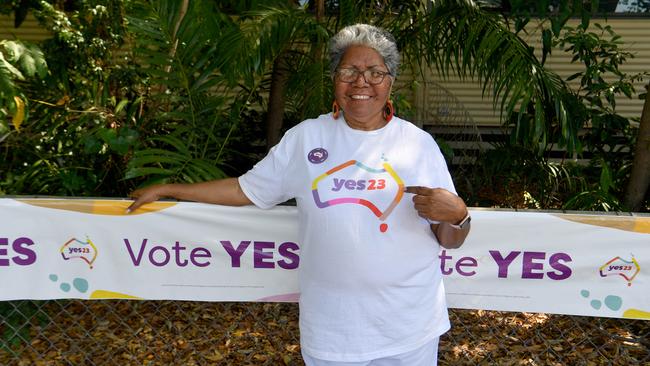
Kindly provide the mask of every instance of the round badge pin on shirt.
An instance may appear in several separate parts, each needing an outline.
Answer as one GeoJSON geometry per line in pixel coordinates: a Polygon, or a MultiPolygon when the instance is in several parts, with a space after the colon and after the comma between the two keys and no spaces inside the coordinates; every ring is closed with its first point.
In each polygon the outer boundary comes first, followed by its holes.
{"type": "Polygon", "coordinates": [[[328,152],[324,148],[318,147],[320,148],[315,148],[310,151],[307,156],[308,159],[311,163],[315,164],[319,164],[325,161],[328,157],[328,152]]]}

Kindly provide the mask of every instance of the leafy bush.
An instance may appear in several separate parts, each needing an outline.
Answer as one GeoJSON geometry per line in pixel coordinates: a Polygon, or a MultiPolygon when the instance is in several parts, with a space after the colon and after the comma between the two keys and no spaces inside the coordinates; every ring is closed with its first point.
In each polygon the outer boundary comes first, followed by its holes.
{"type": "Polygon", "coordinates": [[[487,150],[479,156],[473,167],[469,169],[460,177],[456,179],[458,187],[464,194],[469,205],[483,207],[526,208],[535,209],[559,209],[567,195],[580,190],[585,186],[575,175],[577,167],[570,164],[553,163],[536,152],[516,144],[506,143],[496,144],[493,149],[487,150]]]}
{"type": "MultiPolygon", "coordinates": [[[[112,59],[113,51],[122,45],[123,28],[121,24],[121,8],[116,1],[109,8],[96,2],[85,2],[68,14],[57,10],[46,1],[39,1],[34,13],[42,24],[53,31],[54,36],[43,43],[40,48],[43,60],[37,64],[42,71],[29,78],[17,78],[16,89],[24,97],[26,111],[24,120],[19,129],[15,126],[6,135],[2,145],[3,160],[0,164],[0,190],[8,194],[91,195],[103,190],[109,194],[119,191],[119,166],[128,152],[124,145],[133,144],[138,135],[120,119],[126,105],[118,102],[124,85],[129,82],[119,67],[107,67],[106,60],[112,59]]],[[[38,49],[33,44],[25,49],[38,49]]]]}
{"type": "MultiPolygon", "coordinates": [[[[476,175],[488,180],[484,184],[496,183],[491,177],[503,180],[505,191],[492,192],[488,185],[483,191],[472,189],[475,202],[491,205],[502,204],[508,207],[553,208],[609,211],[622,209],[623,189],[629,178],[632,159],[631,147],[635,144],[636,130],[632,128],[629,120],[616,112],[615,97],[620,94],[631,98],[634,94],[633,82],[641,79],[645,74],[628,75],[619,70],[619,66],[634,55],[621,49],[621,40],[611,27],[594,24],[598,32],[588,31],[587,25],[583,24],[575,28],[566,27],[555,42],[573,55],[572,62],[581,62],[584,69],[568,77],[567,82],[577,80],[580,84],[565,97],[572,127],[581,133],[574,156],[588,161],[587,166],[575,165],[569,158],[560,163],[550,163],[551,150],[558,144],[562,146],[562,134],[557,125],[549,125],[549,140],[536,144],[534,138],[536,122],[533,112],[514,115],[510,121],[512,134],[510,142],[488,153],[479,160],[479,165],[484,165],[476,175]]],[[[471,185],[479,187],[482,182],[476,182],[471,185]]],[[[529,110],[539,107],[531,104],[529,110]]]]}
{"type": "MultiPolygon", "coordinates": [[[[224,177],[222,168],[234,153],[227,147],[229,140],[236,140],[240,118],[251,105],[251,98],[256,94],[241,91],[257,89],[261,76],[245,45],[250,43],[232,19],[215,11],[206,2],[192,2],[184,17],[179,17],[181,2],[114,1],[105,6],[101,1],[86,1],[65,12],[56,9],[46,1],[40,1],[34,11],[38,20],[53,32],[53,36],[41,45],[42,55],[34,52],[38,48],[16,42],[3,44],[2,53],[11,64],[10,73],[0,72],[1,95],[4,115],[16,115],[15,94],[25,101],[25,115],[20,126],[0,122],[3,159],[0,163],[0,192],[7,194],[27,194],[81,196],[126,196],[136,185],[165,181],[196,181],[224,177]],[[23,67],[28,56],[37,60],[38,69],[23,67]]],[[[242,168],[231,167],[230,171],[240,172],[242,168]]]]}

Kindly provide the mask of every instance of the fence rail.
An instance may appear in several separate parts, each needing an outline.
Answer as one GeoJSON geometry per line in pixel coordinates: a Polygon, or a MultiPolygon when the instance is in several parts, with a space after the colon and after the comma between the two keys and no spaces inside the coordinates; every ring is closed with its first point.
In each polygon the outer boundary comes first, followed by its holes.
{"type": "MultiPolygon", "coordinates": [[[[0,302],[0,365],[301,365],[297,305],[292,303],[264,303],[112,300],[106,301],[70,300],[24,301],[0,302]]],[[[450,309],[452,330],[441,338],[439,365],[650,365],[650,321],[524,313],[450,309]]]]}

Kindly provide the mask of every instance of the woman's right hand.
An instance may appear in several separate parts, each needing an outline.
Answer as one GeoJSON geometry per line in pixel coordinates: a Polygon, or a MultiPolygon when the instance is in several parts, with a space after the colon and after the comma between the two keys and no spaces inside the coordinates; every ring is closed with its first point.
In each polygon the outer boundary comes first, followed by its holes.
{"type": "Polygon", "coordinates": [[[144,204],[156,201],[161,198],[167,195],[166,191],[169,185],[165,184],[159,184],[143,188],[133,191],[130,195],[131,198],[134,198],[134,202],[127,208],[127,214],[134,211],[144,204]]]}
{"type": "Polygon", "coordinates": [[[240,186],[237,178],[227,178],[197,183],[175,183],[154,185],[133,191],[129,196],[135,199],[133,203],[127,208],[127,213],[134,211],[144,204],[152,202],[164,197],[172,198],[183,201],[187,201],[207,203],[232,206],[240,206],[253,204],[243,192],[240,186]]]}

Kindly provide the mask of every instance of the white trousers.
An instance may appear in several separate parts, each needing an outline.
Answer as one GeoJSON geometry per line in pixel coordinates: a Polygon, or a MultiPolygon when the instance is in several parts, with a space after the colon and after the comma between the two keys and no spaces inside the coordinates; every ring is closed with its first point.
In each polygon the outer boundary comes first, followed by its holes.
{"type": "Polygon", "coordinates": [[[439,338],[436,338],[423,346],[415,350],[408,352],[392,356],[367,361],[355,362],[342,362],[322,360],[314,358],[303,352],[302,355],[306,366],[437,366],[437,359],[439,338]]]}

